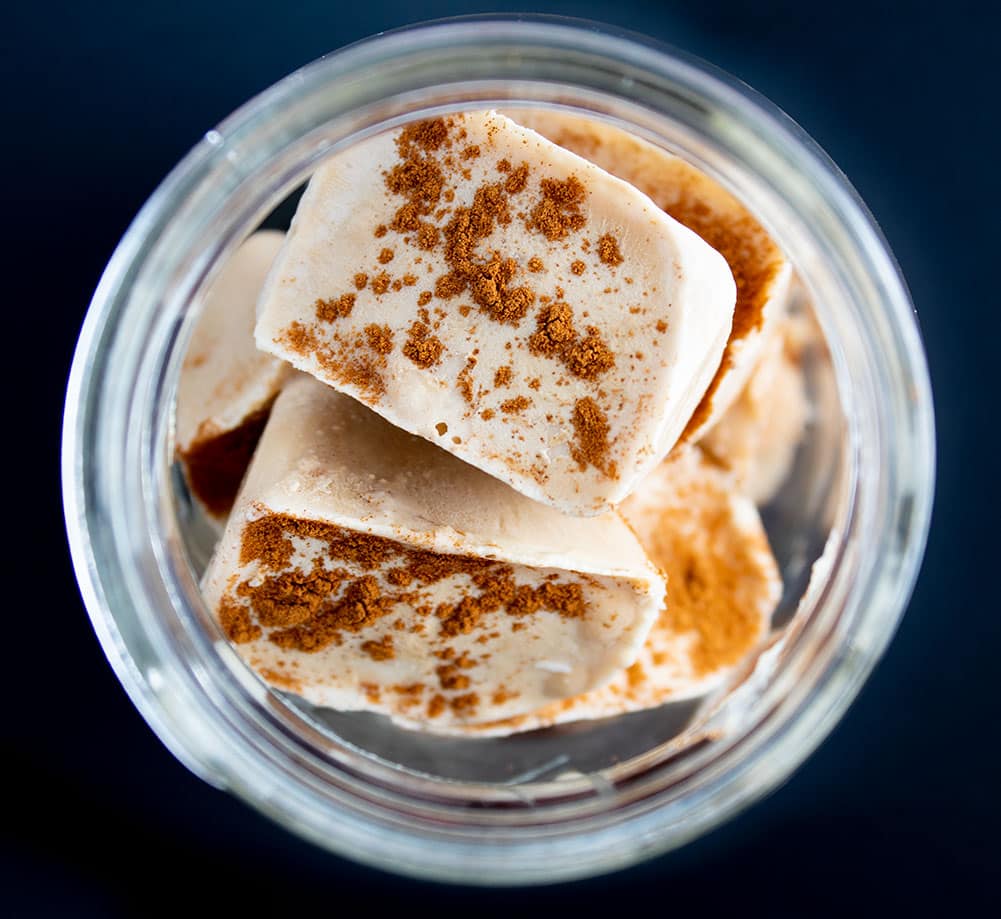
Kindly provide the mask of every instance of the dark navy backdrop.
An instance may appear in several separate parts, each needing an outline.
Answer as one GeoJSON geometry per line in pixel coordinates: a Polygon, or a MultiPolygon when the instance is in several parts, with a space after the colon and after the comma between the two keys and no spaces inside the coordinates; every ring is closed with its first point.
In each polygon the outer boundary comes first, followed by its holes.
{"type": "Polygon", "coordinates": [[[910,283],[925,333],[937,399],[940,467],[936,509],[927,559],[911,607],[887,656],[842,724],[785,787],[712,835],[674,854],[608,878],[526,892],[482,892],[399,880],[329,856],[285,834],[235,800],[200,783],[169,756],[132,708],[99,651],[78,597],[64,550],[57,472],[59,412],[71,349],[90,294],[117,240],[147,195],[201,134],[247,98],[314,57],[372,33],[419,19],[491,9],[464,2],[176,2],[12,4],[0,36],[2,85],[3,297],[13,332],[4,337],[15,503],[7,520],[8,538],[26,539],[32,557],[6,556],[3,574],[16,591],[4,611],[0,751],[5,793],[0,829],[0,901],[15,914],[116,915],[173,913],[211,903],[279,907],[288,916],[308,900],[328,909],[426,906],[454,910],[600,908],[791,915],[950,905],[962,916],[999,899],[989,877],[999,864],[999,641],[996,489],[998,332],[997,17],[994,3],[771,0],[648,3],[636,0],[535,3],[534,10],[602,19],[669,42],[729,69],[775,101],[803,125],[845,170],[880,221],[910,283]]]}

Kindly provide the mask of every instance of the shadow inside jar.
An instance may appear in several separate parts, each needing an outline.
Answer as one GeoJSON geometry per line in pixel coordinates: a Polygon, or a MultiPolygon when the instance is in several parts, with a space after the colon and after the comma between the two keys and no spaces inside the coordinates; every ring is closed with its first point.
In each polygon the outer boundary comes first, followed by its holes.
{"type": "Polygon", "coordinates": [[[676,737],[691,724],[701,700],[690,700],[668,704],[651,710],[599,720],[576,722],[505,737],[475,738],[440,736],[399,728],[386,717],[372,713],[340,712],[310,705],[294,695],[279,692],[284,701],[322,730],[400,768],[437,778],[467,782],[517,784],[556,779],[564,773],[589,774],[626,762],[676,737]]]}

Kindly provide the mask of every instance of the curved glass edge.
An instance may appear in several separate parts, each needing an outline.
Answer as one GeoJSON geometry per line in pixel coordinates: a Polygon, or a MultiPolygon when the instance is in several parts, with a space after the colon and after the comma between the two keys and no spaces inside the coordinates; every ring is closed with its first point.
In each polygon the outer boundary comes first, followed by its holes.
{"type": "Polygon", "coordinates": [[[149,198],[122,237],[102,275],[81,328],[70,369],[62,422],[61,479],[64,515],[71,557],[82,599],[102,649],[125,692],[157,737],[186,768],[214,787],[224,787],[220,776],[208,768],[171,717],[165,715],[160,698],[138,663],[154,661],[155,654],[150,647],[137,651],[136,641],[128,642],[109,611],[128,599],[118,598],[113,579],[102,573],[97,559],[108,555],[95,552],[95,543],[105,544],[107,533],[107,509],[99,506],[95,484],[85,470],[84,456],[93,449],[95,424],[92,371],[107,340],[121,292],[143,250],[158,216],[177,194],[181,176],[206,157],[201,143],[178,165],[149,198]]]}

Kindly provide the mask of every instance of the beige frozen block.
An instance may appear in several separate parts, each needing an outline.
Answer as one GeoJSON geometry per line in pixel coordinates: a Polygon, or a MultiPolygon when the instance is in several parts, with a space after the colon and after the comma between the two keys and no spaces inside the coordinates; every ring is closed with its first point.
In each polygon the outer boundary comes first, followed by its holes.
{"type": "Polygon", "coordinates": [[[767,503],[776,494],[788,475],[809,419],[810,409],[801,360],[806,321],[798,316],[780,318],[766,344],[755,368],[739,396],[715,426],[700,441],[700,445],[721,465],[731,471],[738,488],[759,505],[767,503]]]}
{"type": "Polygon", "coordinates": [[[322,706],[409,716],[412,721],[454,726],[513,717],[597,686],[634,661],[663,601],[664,582],[618,514],[568,519],[417,437],[395,428],[359,403],[308,377],[295,377],[279,395],[235,507],[203,582],[204,597],[242,656],[265,680],[322,706]]]}
{"type": "Polygon", "coordinates": [[[582,116],[552,111],[533,110],[508,113],[516,120],[637,187],[674,218],[691,229],[724,256],[736,280],[737,294],[731,333],[718,371],[688,424],[682,439],[691,442],[709,431],[739,394],[756,364],[767,337],[769,328],[781,313],[791,277],[791,267],[767,232],[737,199],[707,175],[677,157],[618,128],[582,116]]]}
{"type": "Polygon", "coordinates": [[[496,113],[479,112],[414,125],[364,141],[325,162],[313,176],[265,289],[256,333],[258,345],[368,405],[392,423],[433,442],[540,502],[581,517],[601,513],[623,499],[677,440],[717,371],[729,333],[736,287],[723,257],[635,188],[496,113]]]}
{"type": "Polygon", "coordinates": [[[781,576],[753,502],[735,491],[731,477],[710,462],[698,447],[681,446],[646,479],[620,509],[649,555],[667,577],[667,604],[652,628],[635,662],[597,689],[502,722],[446,729],[447,733],[486,736],[497,736],[575,721],[610,717],[702,695],[719,685],[763,641],[782,590],[781,576]]]}
{"type": "Polygon", "coordinates": [[[263,427],[271,404],[291,368],[281,360],[257,349],[253,336],[257,298],[272,263],[283,245],[284,233],[263,230],[249,237],[226,263],[208,293],[191,338],[178,383],[175,422],[175,443],[193,493],[215,519],[226,517],[263,427]]]}

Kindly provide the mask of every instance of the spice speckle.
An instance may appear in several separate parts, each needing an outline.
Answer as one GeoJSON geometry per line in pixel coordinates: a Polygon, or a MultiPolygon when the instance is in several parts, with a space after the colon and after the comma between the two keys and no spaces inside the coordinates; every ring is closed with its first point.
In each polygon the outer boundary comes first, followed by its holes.
{"type": "Polygon", "coordinates": [[[621,264],[624,260],[619,248],[618,240],[610,234],[606,234],[598,239],[598,246],[599,258],[602,263],[613,267],[621,264]]]}

